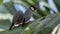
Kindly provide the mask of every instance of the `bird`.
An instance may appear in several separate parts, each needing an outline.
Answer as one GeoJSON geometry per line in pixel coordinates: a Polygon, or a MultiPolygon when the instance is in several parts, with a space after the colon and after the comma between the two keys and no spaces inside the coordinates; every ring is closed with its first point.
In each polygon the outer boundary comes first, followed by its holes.
{"type": "Polygon", "coordinates": [[[15,28],[13,27],[18,26],[22,23],[21,27],[22,26],[23,27],[28,20],[29,22],[30,17],[31,19],[32,13],[33,12],[37,9],[33,6],[30,6],[25,12],[24,14],[22,11],[18,11],[14,14],[12,23],[9,29],[10,30],[13,28],[11,27],[15,28]]]}
{"type": "Polygon", "coordinates": [[[32,5],[25,11],[22,24],[23,27],[25,23],[28,22],[29,22],[29,21],[32,16],[33,12],[36,12],[36,8],[32,5]]]}
{"type": "Polygon", "coordinates": [[[16,12],[13,17],[12,23],[9,29],[10,30],[16,26],[20,25],[21,21],[22,23],[23,17],[23,12],[20,10],[16,12]]]}

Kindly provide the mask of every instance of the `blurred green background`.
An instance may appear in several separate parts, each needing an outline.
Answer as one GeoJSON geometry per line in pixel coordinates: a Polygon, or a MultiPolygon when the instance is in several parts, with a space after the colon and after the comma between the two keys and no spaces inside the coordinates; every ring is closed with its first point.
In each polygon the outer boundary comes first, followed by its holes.
{"type": "Polygon", "coordinates": [[[60,3],[59,5],[60,1],[60,0],[0,0],[0,34],[60,34],[60,29],[59,31],[60,27],[60,3]],[[32,22],[27,24],[23,27],[19,27],[11,30],[8,30],[12,22],[13,14],[14,16],[15,12],[20,10],[24,12],[27,10],[30,5],[34,5],[36,7],[37,11],[33,13],[32,17],[31,21],[32,19],[32,22]]]}

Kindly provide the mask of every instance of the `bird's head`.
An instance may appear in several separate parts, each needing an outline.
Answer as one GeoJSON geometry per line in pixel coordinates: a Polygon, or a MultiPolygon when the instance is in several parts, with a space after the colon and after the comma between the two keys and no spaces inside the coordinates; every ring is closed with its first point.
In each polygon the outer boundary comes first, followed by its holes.
{"type": "Polygon", "coordinates": [[[34,13],[36,10],[37,9],[33,6],[30,6],[30,8],[34,13]]]}

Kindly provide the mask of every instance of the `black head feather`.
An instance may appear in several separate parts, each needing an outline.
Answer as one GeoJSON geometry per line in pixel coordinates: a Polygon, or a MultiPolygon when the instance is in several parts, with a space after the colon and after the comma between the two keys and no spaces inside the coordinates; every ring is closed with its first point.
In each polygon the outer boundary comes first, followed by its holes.
{"type": "Polygon", "coordinates": [[[33,8],[35,9],[33,10],[36,10],[35,6],[31,5],[33,6],[29,6],[33,8]]]}

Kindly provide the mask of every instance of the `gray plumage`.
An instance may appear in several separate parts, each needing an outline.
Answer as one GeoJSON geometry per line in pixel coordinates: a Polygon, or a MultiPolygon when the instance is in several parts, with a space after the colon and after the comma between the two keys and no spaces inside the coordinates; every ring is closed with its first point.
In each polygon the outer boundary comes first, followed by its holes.
{"type": "Polygon", "coordinates": [[[23,20],[23,12],[21,11],[19,11],[14,14],[12,23],[9,29],[10,31],[15,24],[20,24],[23,20]]]}
{"type": "Polygon", "coordinates": [[[32,12],[34,12],[35,8],[36,7],[32,6],[30,7],[26,10],[24,14],[23,13],[22,11],[19,11],[14,14],[12,24],[9,29],[10,31],[14,25],[15,24],[19,24],[19,26],[21,22],[23,27],[25,23],[26,22],[31,18],[32,14],[32,12]],[[33,7],[33,10],[32,9],[33,7]]]}
{"type": "Polygon", "coordinates": [[[33,8],[34,10],[34,7],[31,8],[30,6],[25,12],[24,14],[24,18],[22,24],[23,22],[22,26],[24,26],[25,22],[29,21],[30,17],[31,19],[32,13],[35,11],[31,9],[33,8]]]}
{"type": "Polygon", "coordinates": [[[25,21],[29,20],[31,18],[32,14],[32,11],[29,7],[29,10],[28,8],[24,14],[25,21]]]}

